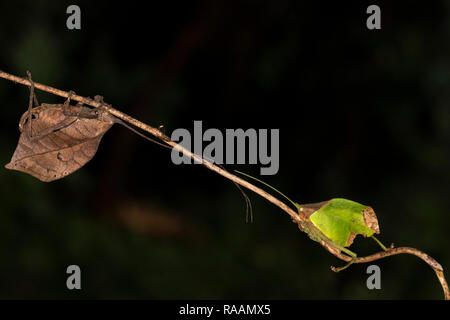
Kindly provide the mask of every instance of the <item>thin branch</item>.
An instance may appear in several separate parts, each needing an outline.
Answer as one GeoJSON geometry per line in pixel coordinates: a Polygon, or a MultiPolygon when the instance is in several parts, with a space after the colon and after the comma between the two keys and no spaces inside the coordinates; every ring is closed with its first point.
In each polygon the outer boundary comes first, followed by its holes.
{"type": "MultiPolygon", "coordinates": [[[[102,104],[101,102],[72,93],[71,100],[77,101],[96,108],[101,106],[111,114],[124,121],[158,138],[168,145],[196,161],[200,163],[209,169],[225,177],[258,194],[279,207],[290,215],[295,220],[299,222],[300,218],[298,214],[284,203],[265,191],[238,177],[186,149],[177,143],[173,141],[161,131],[142,122],[114,108],[107,104],[102,104]]],[[[34,88],[66,98],[68,97],[69,93],[49,86],[34,82],[34,88]]],[[[4,72],[0,70],[0,77],[7,79],[14,82],[28,86],[31,86],[30,82],[26,79],[15,76],[4,72]]]]}
{"type": "MultiPolygon", "coordinates": [[[[238,184],[254,192],[280,208],[288,214],[293,220],[297,224],[301,225],[307,222],[306,217],[301,214],[296,212],[286,204],[260,188],[206,160],[173,141],[161,131],[142,122],[114,108],[110,105],[99,102],[92,99],[74,94],[72,94],[71,99],[96,108],[101,106],[111,114],[124,121],[152,135],[178,151],[186,155],[209,169],[238,184]]],[[[413,248],[403,247],[397,248],[390,248],[384,251],[368,256],[354,259],[353,263],[366,263],[390,256],[400,254],[412,254],[424,260],[435,272],[439,280],[444,292],[445,299],[450,301],[450,292],[444,276],[442,266],[435,260],[423,252],[413,248]]],[[[34,83],[35,88],[61,97],[68,98],[69,93],[49,86],[38,83],[34,83]]],[[[9,74],[0,70],[0,77],[27,86],[32,86],[29,80],[9,74]]],[[[328,251],[343,261],[349,262],[353,259],[348,256],[324,246],[328,251]]]]}
{"type": "MultiPolygon", "coordinates": [[[[407,247],[400,247],[394,248],[392,247],[385,250],[368,256],[356,258],[352,263],[366,263],[378,260],[387,257],[400,254],[409,254],[414,255],[418,257],[427,263],[435,272],[444,292],[445,300],[450,300],[450,291],[443,272],[443,267],[434,259],[425,253],[415,248],[407,247]]],[[[352,258],[341,253],[336,253],[329,251],[337,257],[345,261],[350,262],[352,258]]],[[[331,268],[334,270],[334,267],[331,268]]]]}

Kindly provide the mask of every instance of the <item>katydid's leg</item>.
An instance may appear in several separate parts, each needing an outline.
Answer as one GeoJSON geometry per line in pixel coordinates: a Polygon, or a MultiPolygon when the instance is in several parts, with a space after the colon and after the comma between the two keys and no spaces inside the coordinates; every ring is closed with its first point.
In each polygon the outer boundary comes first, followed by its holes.
{"type": "MultiPolygon", "coordinates": [[[[31,76],[31,74],[28,70],[27,73],[28,79],[30,83],[30,93],[28,111],[28,127],[27,134],[31,141],[34,141],[51,134],[51,133],[69,126],[77,120],[70,119],[66,119],[38,133],[37,135],[33,136],[32,132],[33,106],[33,101],[37,108],[39,105],[37,98],[35,94],[35,88],[34,83],[31,76]]],[[[64,104],[66,108],[70,103],[71,96],[76,93],[70,90],[68,97],[64,104]]]]}
{"type": "Polygon", "coordinates": [[[387,251],[387,249],[376,237],[372,235],[371,238],[373,238],[380,246],[384,251],[387,251]]]}
{"type": "Polygon", "coordinates": [[[100,108],[105,104],[104,99],[104,97],[100,95],[96,95],[95,97],[94,95],[94,101],[95,101],[101,104],[102,105],[98,108],[100,108]]]}
{"type": "Polygon", "coordinates": [[[94,101],[95,101],[101,104],[100,105],[99,107],[96,108],[99,110],[101,110],[106,104],[104,100],[104,97],[100,95],[96,95],[95,97],[94,95],[94,101]]]}
{"type": "Polygon", "coordinates": [[[333,246],[344,252],[348,255],[354,258],[358,257],[357,256],[357,254],[346,248],[342,246],[335,243],[336,242],[331,242],[333,246]]]}
{"type": "Polygon", "coordinates": [[[349,255],[353,257],[357,257],[356,253],[353,252],[345,248],[342,248],[341,250],[349,255]]]}
{"type": "Polygon", "coordinates": [[[31,74],[28,70],[27,73],[28,79],[30,83],[30,94],[29,98],[28,115],[28,129],[27,134],[30,139],[32,136],[32,116],[33,100],[37,105],[37,99],[35,95],[34,88],[34,83],[32,79],[31,74]]]}
{"type": "Polygon", "coordinates": [[[39,101],[38,103],[37,97],[35,93],[35,88],[33,80],[32,82],[31,74],[28,70],[27,72],[28,80],[29,80],[31,85],[30,86],[30,96],[32,96],[33,100],[35,106],[39,106],[39,101]]]}
{"type": "Polygon", "coordinates": [[[78,120],[77,118],[73,119],[66,119],[46,129],[41,131],[36,135],[32,137],[29,139],[33,142],[42,138],[54,132],[65,128],[69,126],[78,120]]]}
{"type": "Polygon", "coordinates": [[[339,272],[347,268],[355,262],[357,257],[357,254],[348,249],[337,244],[333,243],[335,247],[336,247],[353,258],[345,265],[337,268],[333,266],[332,265],[331,270],[335,272],[339,272]]]}
{"type": "Polygon", "coordinates": [[[39,106],[39,101],[38,103],[37,97],[35,93],[33,93],[33,98],[35,106],[39,106]]]}
{"type": "Polygon", "coordinates": [[[335,268],[337,267],[332,266],[331,269],[334,272],[339,272],[346,269],[347,268],[351,265],[356,261],[356,257],[352,257],[352,260],[350,261],[345,265],[341,267],[335,268]]]}
{"type": "Polygon", "coordinates": [[[68,96],[65,102],[64,103],[64,107],[68,107],[70,103],[72,95],[73,95],[77,94],[73,91],[71,89],[68,93],[68,96]]]}

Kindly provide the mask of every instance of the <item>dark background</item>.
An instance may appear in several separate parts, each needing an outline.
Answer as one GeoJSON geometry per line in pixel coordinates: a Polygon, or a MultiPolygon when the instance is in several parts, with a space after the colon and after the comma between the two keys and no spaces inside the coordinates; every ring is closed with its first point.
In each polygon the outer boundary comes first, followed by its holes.
{"type": "MultiPolygon", "coordinates": [[[[23,77],[29,69],[35,81],[90,97],[100,94],[116,108],[156,127],[162,124],[169,135],[175,128],[193,128],[193,120],[203,120],[203,128],[280,128],[280,169],[277,175],[262,178],[301,203],[317,202],[341,196],[372,206],[378,214],[383,243],[420,248],[438,260],[447,271],[450,266],[449,242],[450,206],[450,45],[450,6],[447,1],[349,2],[329,3],[314,1],[206,1],[162,2],[158,3],[78,1],[82,14],[82,30],[70,31],[66,27],[68,1],[3,1],[0,5],[0,69],[23,77]],[[379,4],[382,14],[382,30],[371,31],[366,28],[367,5],[379,4]]],[[[382,272],[382,290],[367,290],[367,265],[356,265],[337,275],[329,267],[343,264],[291,224],[287,214],[250,191],[254,213],[254,224],[245,224],[245,201],[231,182],[198,165],[173,165],[169,151],[146,141],[118,125],[107,132],[94,159],[71,176],[48,184],[19,172],[0,169],[0,298],[92,298],[243,299],[442,299],[442,291],[432,269],[416,257],[403,255],[376,261],[382,272]],[[73,263],[82,268],[82,291],[66,289],[66,268],[73,263]]],[[[8,164],[19,138],[18,121],[28,105],[28,89],[0,78],[1,132],[0,164],[8,164]]],[[[352,249],[362,256],[380,250],[374,242],[358,236],[352,249]]],[[[37,91],[40,102],[61,103],[63,99],[37,91]]],[[[259,165],[227,166],[258,175],[259,165]]]]}

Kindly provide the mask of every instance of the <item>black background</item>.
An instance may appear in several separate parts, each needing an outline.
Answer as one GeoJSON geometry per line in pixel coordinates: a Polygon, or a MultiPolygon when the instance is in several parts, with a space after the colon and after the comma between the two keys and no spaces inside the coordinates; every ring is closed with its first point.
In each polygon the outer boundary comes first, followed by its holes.
{"type": "MultiPolygon", "coordinates": [[[[203,120],[203,128],[280,128],[280,169],[277,175],[262,178],[300,203],[316,202],[342,196],[372,206],[378,215],[383,243],[418,247],[437,259],[445,268],[450,265],[449,244],[450,121],[449,60],[450,7],[446,1],[347,2],[285,1],[268,2],[246,1],[124,2],[78,1],[82,16],[82,29],[78,31],[66,29],[66,8],[72,1],[20,1],[0,3],[0,69],[23,77],[29,69],[35,81],[87,96],[103,95],[114,107],[153,126],[163,125],[168,135],[176,128],[193,129],[193,120],[203,120]],[[368,4],[379,4],[382,14],[382,30],[367,30],[366,25],[368,4]]],[[[440,299],[443,293],[431,268],[413,256],[397,256],[376,262],[382,269],[382,290],[367,290],[366,265],[353,266],[340,274],[331,273],[329,266],[343,264],[299,231],[286,214],[263,199],[249,192],[254,208],[254,224],[245,224],[245,202],[231,182],[197,165],[175,166],[171,161],[170,152],[118,126],[106,134],[95,158],[79,171],[57,182],[45,183],[18,172],[0,169],[1,208],[0,219],[0,298],[11,298],[288,299],[440,299]],[[82,291],[66,290],[66,266],[77,263],[82,268],[82,291]]],[[[9,163],[19,135],[17,124],[28,103],[28,89],[0,78],[1,129],[1,163],[9,163]]],[[[351,249],[363,256],[379,250],[374,242],[358,237],[351,249]]],[[[63,99],[38,91],[40,102],[61,103],[63,99]]],[[[259,165],[226,166],[259,175],[259,165]]]]}

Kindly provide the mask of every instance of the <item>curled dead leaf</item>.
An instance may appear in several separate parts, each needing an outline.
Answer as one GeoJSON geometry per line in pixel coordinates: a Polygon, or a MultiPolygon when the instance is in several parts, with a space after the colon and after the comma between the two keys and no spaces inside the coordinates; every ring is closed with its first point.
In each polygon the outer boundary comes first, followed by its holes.
{"type": "Polygon", "coordinates": [[[17,147],[10,162],[5,167],[9,169],[25,172],[45,182],[53,181],[65,177],[85,165],[95,155],[102,137],[111,127],[115,122],[115,118],[105,111],[77,105],[77,106],[58,104],[43,104],[31,110],[31,127],[29,121],[29,115],[26,111],[20,120],[19,127],[21,133],[17,147]]]}
{"type": "Polygon", "coordinates": [[[376,234],[379,234],[380,232],[378,221],[376,215],[374,211],[371,207],[367,207],[367,208],[363,210],[363,216],[366,226],[373,230],[376,234]]]}

